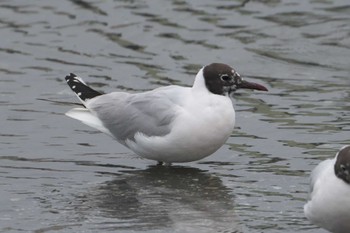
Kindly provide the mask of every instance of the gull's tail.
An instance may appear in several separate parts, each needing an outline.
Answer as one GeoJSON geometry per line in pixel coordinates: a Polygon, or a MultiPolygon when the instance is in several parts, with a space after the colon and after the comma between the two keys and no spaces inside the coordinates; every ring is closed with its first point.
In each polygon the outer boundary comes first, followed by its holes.
{"type": "Polygon", "coordinates": [[[67,83],[72,90],[77,96],[84,105],[86,101],[100,95],[102,95],[103,94],[93,89],[86,85],[86,84],[83,80],[72,73],[71,73],[65,77],[65,79],[67,83]]]}
{"type": "MultiPolygon", "coordinates": [[[[103,94],[89,87],[83,80],[72,73],[71,73],[65,77],[67,83],[72,90],[76,95],[85,107],[86,107],[86,101],[95,97],[103,94]]],[[[74,119],[78,120],[87,125],[94,128],[99,130],[113,137],[110,131],[106,128],[101,120],[87,108],[74,108],[68,111],[66,115],[74,119]]]]}

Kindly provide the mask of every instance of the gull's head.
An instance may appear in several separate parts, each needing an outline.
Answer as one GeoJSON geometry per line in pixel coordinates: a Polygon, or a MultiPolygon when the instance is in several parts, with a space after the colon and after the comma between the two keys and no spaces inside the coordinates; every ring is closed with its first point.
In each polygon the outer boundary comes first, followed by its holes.
{"type": "Polygon", "coordinates": [[[251,82],[245,81],[233,68],[228,65],[220,63],[213,63],[208,65],[207,65],[200,70],[199,74],[201,74],[204,80],[204,83],[206,87],[211,93],[219,95],[229,95],[230,93],[242,88],[258,90],[263,91],[267,91],[267,88],[259,84],[251,82]]]}
{"type": "Polygon", "coordinates": [[[345,146],[340,149],[336,156],[336,161],[334,167],[334,171],[336,176],[341,179],[345,182],[349,184],[350,184],[350,146],[345,146]]]}

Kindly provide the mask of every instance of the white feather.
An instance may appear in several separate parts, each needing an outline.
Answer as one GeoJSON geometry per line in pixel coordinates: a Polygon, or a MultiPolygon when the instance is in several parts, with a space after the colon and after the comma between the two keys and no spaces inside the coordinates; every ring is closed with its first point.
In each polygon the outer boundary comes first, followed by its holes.
{"type": "Polygon", "coordinates": [[[65,113],[67,116],[80,121],[85,124],[100,131],[109,135],[112,137],[114,137],[113,136],[110,131],[106,128],[104,126],[101,120],[94,115],[93,114],[91,111],[85,108],[74,108],[65,113]]]}
{"type": "Polygon", "coordinates": [[[323,161],[314,169],[311,175],[311,191],[309,201],[304,206],[304,211],[305,215],[312,223],[335,233],[350,233],[350,185],[345,183],[345,182],[337,177],[334,172],[334,166],[336,158],[323,161]]]}

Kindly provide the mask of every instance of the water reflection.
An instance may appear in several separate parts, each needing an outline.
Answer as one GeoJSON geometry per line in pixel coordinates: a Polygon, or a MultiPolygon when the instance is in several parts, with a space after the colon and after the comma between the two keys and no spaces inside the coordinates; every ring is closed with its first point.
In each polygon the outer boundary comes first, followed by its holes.
{"type": "Polygon", "coordinates": [[[89,212],[92,210],[96,211],[99,217],[105,218],[110,224],[101,224],[101,227],[106,227],[118,230],[133,230],[142,231],[171,229],[172,232],[241,232],[239,222],[234,210],[233,197],[229,188],[225,187],[220,178],[205,171],[199,169],[187,167],[176,167],[152,166],[145,170],[129,171],[124,173],[112,180],[92,189],[88,194],[83,195],[78,198],[79,203],[84,202],[84,207],[79,207],[79,215],[89,215],[93,218],[96,218],[96,213],[89,212]]]}

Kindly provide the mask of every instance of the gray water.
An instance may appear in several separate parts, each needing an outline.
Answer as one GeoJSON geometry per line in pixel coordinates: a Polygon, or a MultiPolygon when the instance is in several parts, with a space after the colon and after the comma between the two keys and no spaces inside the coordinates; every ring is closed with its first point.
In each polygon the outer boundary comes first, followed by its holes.
{"type": "Polygon", "coordinates": [[[308,179],[310,172],[320,161],[334,156],[341,146],[350,143],[350,64],[350,5],[348,0],[282,0],[260,1],[158,0],[146,1],[126,0],[104,1],[100,0],[38,1],[2,0],[0,4],[0,123],[0,232],[226,232],[265,233],[324,232],[308,222],[303,215],[303,208],[309,190],[308,179]],[[213,155],[201,161],[167,167],[155,166],[155,162],[141,159],[109,137],[65,116],[72,105],[47,102],[38,99],[75,102],[76,98],[65,83],[64,76],[73,71],[95,88],[104,91],[143,91],[170,84],[190,86],[199,67],[212,62],[221,62],[233,65],[242,76],[269,87],[269,93],[240,91],[235,95],[236,123],[235,130],[225,145],[213,155]]]}

